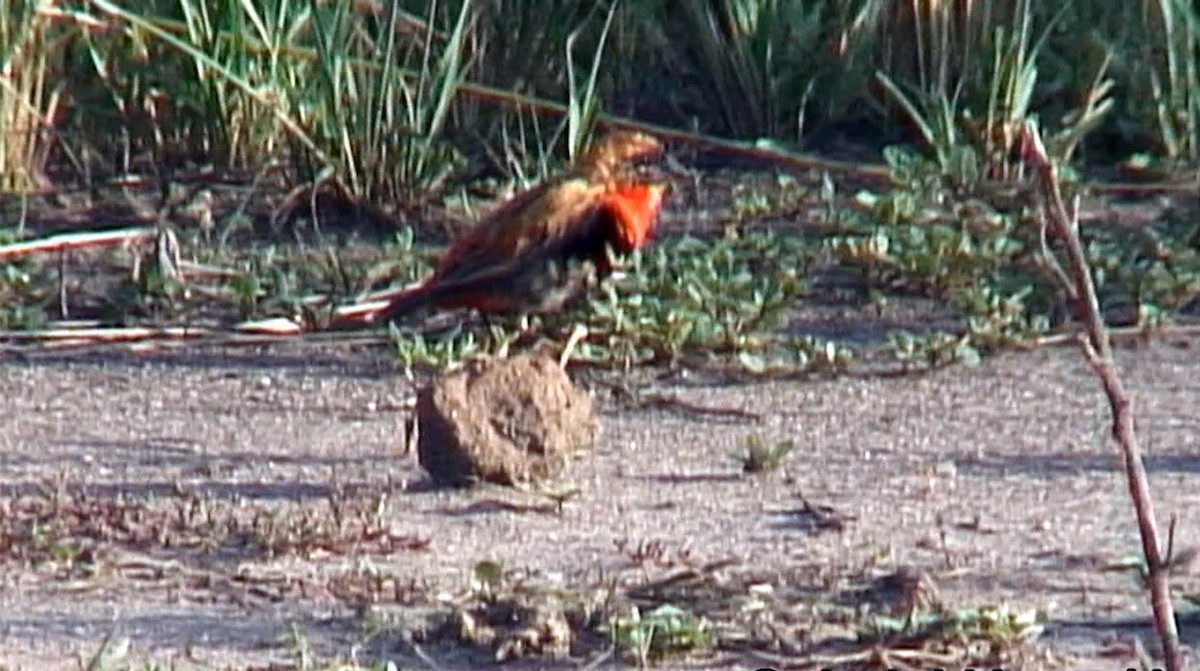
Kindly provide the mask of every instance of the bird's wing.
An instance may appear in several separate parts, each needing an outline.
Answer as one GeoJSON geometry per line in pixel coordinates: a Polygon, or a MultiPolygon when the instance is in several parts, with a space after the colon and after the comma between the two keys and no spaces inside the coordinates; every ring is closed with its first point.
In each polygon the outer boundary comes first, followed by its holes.
{"type": "Polygon", "coordinates": [[[665,184],[598,185],[581,178],[569,178],[524,192],[501,206],[447,251],[438,267],[434,293],[442,297],[458,293],[484,291],[490,282],[497,286],[520,273],[552,263],[594,262],[603,276],[611,272],[607,247],[625,254],[645,243],[652,233],[658,218],[666,188],[665,184]]]}
{"type": "Polygon", "coordinates": [[[439,264],[437,274],[439,281],[454,281],[503,268],[532,254],[536,255],[549,248],[557,247],[561,241],[590,233],[593,228],[594,213],[604,194],[604,188],[582,179],[572,178],[541,185],[516,196],[492,212],[470,232],[458,240],[449,248],[439,264]]]}

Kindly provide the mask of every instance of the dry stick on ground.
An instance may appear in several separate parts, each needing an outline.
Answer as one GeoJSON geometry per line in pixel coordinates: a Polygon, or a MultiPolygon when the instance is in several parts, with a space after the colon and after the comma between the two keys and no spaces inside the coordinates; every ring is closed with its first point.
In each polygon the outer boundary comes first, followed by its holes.
{"type": "Polygon", "coordinates": [[[1064,203],[1058,167],[1048,156],[1036,126],[1029,122],[1023,131],[1022,148],[1024,156],[1035,168],[1042,195],[1040,218],[1042,229],[1043,260],[1066,294],[1071,313],[1083,331],[1079,340],[1088,361],[1101,381],[1111,407],[1113,436],[1122,450],[1128,486],[1135,510],[1148,576],[1155,625],[1161,640],[1167,671],[1181,671],[1185,669],[1169,589],[1169,557],[1164,557],[1154,513],[1150,487],[1135,432],[1132,402],[1117,371],[1108,332],[1099,308],[1095,287],[1079,234],[1078,220],[1079,198],[1075,199],[1070,208],[1064,203]],[[1066,259],[1066,269],[1050,249],[1049,236],[1056,238],[1066,259]]]}
{"type": "Polygon", "coordinates": [[[0,245],[0,261],[8,261],[12,259],[42,253],[62,252],[78,249],[101,246],[110,246],[135,243],[152,240],[157,232],[153,225],[113,230],[60,233],[43,238],[0,245]]]}

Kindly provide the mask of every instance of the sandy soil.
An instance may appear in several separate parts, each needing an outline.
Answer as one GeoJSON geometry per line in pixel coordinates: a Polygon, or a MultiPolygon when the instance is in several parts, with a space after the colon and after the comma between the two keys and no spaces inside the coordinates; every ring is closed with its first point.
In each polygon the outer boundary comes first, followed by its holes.
{"type": "MultiPolygon", "coordinates": [[[[83,487],[99,498],[126,495],[157,503],[181,492],[208,492],[218,499],[287,507],[322,501],[346,486],[390,494],[385,516],[396,533],[427,539],[427,549],[361,555],[214,558],[193,551],[160,549],[151,558],[188,571],[263,572],[305,576],[351,571],[365,562],[417,580],[431,592],[461,588],[476,561],[492,558],[551,582],[586,584],[630,564],[631,548],[653,546],[659,560],[699,563],[730,558],[755,569],[804,565],[915,567],[933,576],[943,601],[964,607],[1001,601],[1046,611],[1051,622],[1042,644],[1074,659],[1121,669],[1134,664],[1127,643],[1146,632],[1147,599],[1129,575],[1099,569],[1139,549],[1099,387],[1074,350],[1066,348],[999,356],[974,369],[953,369],[918,377],[716,385],[671,378],[656,389],[699,406],[759,412],[760,423],[686,412],[679,407],[630,410],[598,393],[604,411],[598,448],[573,468],[584,493],[559,515],[541,513],[530,494],[487,488],[469,491],[429,491],[413,458],[402,451],[401,427],[416,384],[393,372],[383,351],[184,352],[167,355],[10,358],[0,366],[0,496],[28,496],[40,486],[83,487]],[[752,432],[767,440],[792,439],[797,444],[785,472],[744,479],[730,456],[752,432]],[[842,531],[819,532],[797,514],[800,495],[849,519],[842,531]]],[[[187,668],[293,665],[298,634],[321,659],[410,659],[398,633],[366,631],[353,605],[324,593],[264,597],[252,590],[182,582],[174,576],[115,570],[82,576],[9,566],[0,587],[0,666],[10,669],[79,668],[110,632],[129,643],[128,659],[187,668]]],[[[1200,545],[1200,439],[1198,342],[1176,341],[1120,351],[1120,360],[1136,399],[1160,516],[1178,515],[1177,548],[1200,545]]],[[[736,656],[709,661],[723,668],[758,668],[756,660],[736,656]]],[[[1190,648],[1200,635],[1195,619],[1184,618],[1181,635],[1190,648]]],[[[1179,592],[1197,593],[1195,575],[1179,576],[1179,592]]]]}

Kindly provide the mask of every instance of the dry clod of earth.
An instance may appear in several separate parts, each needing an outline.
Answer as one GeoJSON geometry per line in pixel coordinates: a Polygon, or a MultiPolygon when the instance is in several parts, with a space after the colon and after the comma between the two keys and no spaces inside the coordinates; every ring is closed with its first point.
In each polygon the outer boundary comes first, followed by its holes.
{"type": "Polygon", "coordinates": [[[591,396],[576,387],[554,360],[543,356],[527,355],[477,364],[466,369],[441,376],[419,392],[416,409],[419,432],[417,447],[419,462],[437,485],[465,485],[479,480],[509,485],[559,477],[572,455],[592,447],[596,424],[591,396]]]}

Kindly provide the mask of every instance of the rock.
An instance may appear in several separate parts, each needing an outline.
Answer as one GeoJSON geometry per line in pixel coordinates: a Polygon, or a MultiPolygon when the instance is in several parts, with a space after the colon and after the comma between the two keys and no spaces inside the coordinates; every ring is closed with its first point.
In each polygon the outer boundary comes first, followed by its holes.
{"type": "Polygon", "coordinates": [[[554,360],[540,356],[524,355],[508,359],[491,361],[438,378],[419,392],[417,402],[418,435],[417,448],[419,462],[437,485],[465,485],[477,480],[512,485],[559,476],[572,454],[591,448],[595,433],[595,418],[590,395],[576,388],[554,360]]]}

